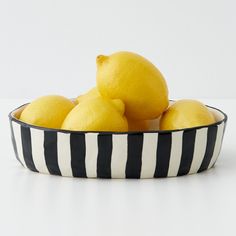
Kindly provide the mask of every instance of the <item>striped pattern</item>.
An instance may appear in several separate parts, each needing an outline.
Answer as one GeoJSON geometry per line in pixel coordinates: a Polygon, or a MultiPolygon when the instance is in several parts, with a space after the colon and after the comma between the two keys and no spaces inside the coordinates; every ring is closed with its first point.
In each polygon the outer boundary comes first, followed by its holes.
{"type": "Polygon", "coordinates": [[[30,127],[22,126],[14,121],[10,121],[11,131],[13,146],[17,160],[25,167],[33,171],[63,176],[97,178],[156,178],[172,176],[178,176],[200,172],[210,168],[214,165],[219,155],[222,143],[224,133],[225,123],[223,122],[217,125],[206,128],[192,129],[181,131],[170,132],[115,134],[89,133],[66,133],[54,131],[46,131],[30,127]]]}

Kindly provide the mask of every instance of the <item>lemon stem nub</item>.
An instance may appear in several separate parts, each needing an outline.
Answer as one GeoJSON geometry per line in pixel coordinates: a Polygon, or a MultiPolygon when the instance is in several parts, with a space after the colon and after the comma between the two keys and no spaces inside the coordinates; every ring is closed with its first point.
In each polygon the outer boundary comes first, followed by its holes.
{"type": "Polygon", "coordinates": [[[103,63],[108,57],[109,56],[99,55],[98,55],[96,59],[96,62],[99,64],[103,63]]]}
{"type": "Polygon", "coordinates": [[[117,111],[121,112],[119,113],[123,115],[125,111],[125,105],[122,100],[118,99],[114,99],[112,100],[111,100],[114,106],[116,107],[117,111]]]}

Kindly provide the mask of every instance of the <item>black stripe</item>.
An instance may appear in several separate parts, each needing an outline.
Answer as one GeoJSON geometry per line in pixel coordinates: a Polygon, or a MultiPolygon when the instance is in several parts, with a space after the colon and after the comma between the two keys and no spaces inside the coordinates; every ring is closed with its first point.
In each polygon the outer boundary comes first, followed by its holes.
{"type": "Polygon", "coordinates": [[[58,159],[57,144],[57,133],[53,131],[44,131],[44,150],[45,160],[48,170],[50,174],[58,175],[62,175],[61,174],[58,163],[58,159]]]}
{"type": "Polygon", "coordinates": [[[83,134],[79,134],[73,133],[70,135],[70,139],[71,157],[71,162],[72,172],[74,177],[87,177],[86,173],[85,160],[85,154],[86,150],[85,141],[85,135],[83,134]]]}
{"type": "Polygon", "coordinates": [[[26,166],[31,170],[37,172],[38,172],[33,161],[32,153],[32,149],[31,138],[30,128],[22,126],[21,127],[21,134],[22,146],[23,154],[26,166]]]}
{"type": "Polygon", "coordinates": [[[22,162],[20,161],[17,149],[16,142],[13,129],[12,121],[10,119],[10,124],[11,134],[11,138],[13,146],[14,151],[16,158],[21,164],[23,166],[22,162]]]}
{"type": "Polygon", "coordinates": [[[207,169],[211,160],[211,159],[213,155],[216,139],[217,133],[217,126],[212,126],[208,128],[207,137],[207,142],[205,154],[203,160],[199,169],[198,172],[201,172],[207,169]]]}
{"type": "Polygon", "coordinates": [[[111,178],[111,164],[112,146],[112,135],[106,134],[100,134],[97,136],[98,146],[97,167],[97,177],[100,178],[111,178]]]}
{"type": "Polygon", "coordinates": [[[187,130],[183,132],[182,143],[182,152],[180,164],[179,168],[178,173],[177,175],[179,176],[188,174],[189,170],[190,170],[193,158],[195,141],[196,134],[196,130],[195,129],[193,130],[187,130]]]}
{"type": "Polygon", "coordinates": [[[159,133],[158,138],[157,150],[156,157],[156,167],[154,175],[155,178],[162,177],[166,177],[168,174],[169,163],[170,159],[171,147],[171,142],[172,138],[171,137],[171,133],[159,133]]]}
{"type": "Polygon", "coordinates": [[[126,178],[140,178],[142,161],[142,157],[143,139],[143,134],[139,133],[141,134],[128,134],[128,156],[126,166],[126,178]]]}

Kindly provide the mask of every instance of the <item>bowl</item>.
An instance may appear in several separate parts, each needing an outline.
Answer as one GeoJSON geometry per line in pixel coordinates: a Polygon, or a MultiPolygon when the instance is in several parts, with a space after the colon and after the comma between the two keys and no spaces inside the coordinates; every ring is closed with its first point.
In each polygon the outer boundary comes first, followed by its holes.
{"type": "Polygon", "coordinates": [[[16,158],[22,165],[32,171],[49,174],[62,176],[92,178],[155,178],[179,176],[201,172],[209,169],[215,165],[220,152],[227,120],[227,115],[219,109],[208,106],[216,118],[216,123],[209,125],[177,130],[163,131],[129,132],[122,133],[108,132],[95,132],[69,131],[57,129],[52,129],[35,126],[23,122],[18,119],[22,111],[27,104],[25,104],[11,112],[9,116],[11,131],[12,142],[16,158]]]}

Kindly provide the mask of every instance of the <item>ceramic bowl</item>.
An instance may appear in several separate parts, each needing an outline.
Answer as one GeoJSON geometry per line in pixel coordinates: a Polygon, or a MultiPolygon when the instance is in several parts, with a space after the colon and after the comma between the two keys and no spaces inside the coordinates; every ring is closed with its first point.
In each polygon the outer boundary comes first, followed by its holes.
{"type": "Polygon", "coordinates": [[[226,114],[216,108],[207,106],[212,112],[216,118],[217,122],[211,125],[178,130],[164,131],[130,132],[123,133],[107,132],[92,132],[70,131],[55,129],[51,129],[30,125],[19,120],[18,118],[21,112],[27,104],[16,109],[9,114],[12,139],[13,146],[17,160],[25,167],[35,172],[45,173],[54,175],[74,177],[95,178],[153,178],[179,176],[201,172],[213,167],[219,155],[221,149],[227,118],[226,114]]]}

